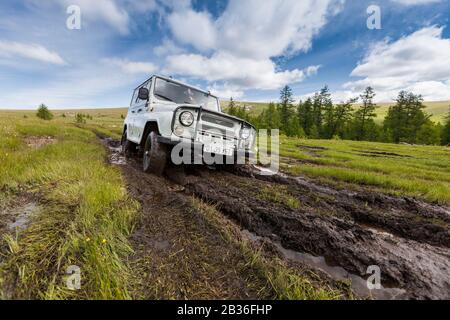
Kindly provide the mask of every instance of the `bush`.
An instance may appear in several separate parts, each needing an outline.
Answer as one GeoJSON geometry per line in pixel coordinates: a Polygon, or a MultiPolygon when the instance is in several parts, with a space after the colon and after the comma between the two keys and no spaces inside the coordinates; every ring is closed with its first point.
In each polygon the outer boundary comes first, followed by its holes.
{"type": "Polygon", "coordinates": [[[76,121],[76,123],[81,124],[85,124],[86,122],[85,116],[81,113],[77,113],[75,117],[76,121]]]}
{"type": "Polygon", "coordinates": [[[53,119],[53,115],[49,110],[47,106],[43,104],[42,103],[39,107],[36,115],[41,119],[45,120],[49,120],[53,119]]]}

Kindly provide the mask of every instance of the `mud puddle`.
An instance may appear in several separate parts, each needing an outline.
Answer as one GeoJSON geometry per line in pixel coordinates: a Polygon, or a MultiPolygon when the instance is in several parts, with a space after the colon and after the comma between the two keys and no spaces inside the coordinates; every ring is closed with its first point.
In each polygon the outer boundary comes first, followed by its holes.
{"type": "Polygon", "coordinates": [[[140,213],[130,239],[134,254],[128,259],[132,269],[136,271],[137,279],[130,282],[130,292],[136,299],[258,299],[259,291],[253,288],[254,283],[247,282],[248,275],[242,273],[242,261],[236,249],[222,239],[199,212],[192,206],[192,197],[184,193],[184,188],[172,180],[177,180],[176,169],[165,173],[170,179],[143,173],[141,160],[136,158],[124,158],[120,151],[120,143],[110,139],[101,139],[111,152],[108,159],[111,164],[119,166],[122,170],[128,192],[140,205],[140,213]]]}
{"type": "Polygon", "coordinates": [[[33,216],[38,210],[38,204],[34,202],[30,202],[19,208],[15,208],[10,212],[10,216],[13,217],[11,221],[7,226],[7,230],[12,232],[17,230],[19,232],[27,229],[33,216]]]}
{"type": "Polygon", "coordinates": [[[284,248],[280,242],[275,242],[267,238],[261,237],[245,229],[242,234],[252,242],[268,241],[282,254],[283,258],[289,260],[301,263],[303,265],[305,265],[313,270],[318,270],[324,272],[332,279],[338,281],[346,281],[350,280],[350,285],[352,290],[358,297],[371,299],[386,300],[404,299],[406,291],[402,289],[398,288],[381,287],[380,289],[369,289],[366,278],[350,273],[343,268],[330,264],[324,256],[316,256],[306,253],[299,252],[284,248]]]}
{"type": "Polygon", "coordinates": [[[123,155],[121,146],[120,142],[111,138],[103,138],[102,141],[108,148],[110,152],[108,158],[109,162],[114,165],[118,165],[121,166],[128,164],[127,163],[126,157],[123,155]]]}
{"type": "Polygon", "coordinates": [[[368,266],[378,266],[381,271],[381,283],[386,291],[372,292],[373,298],[388,299],[445,299],[450,297],[450,252],[448,241],[447,207],[441,207],[406,198],[396,198],[374,193],[351,192],[320,185],[305,178],[293,178],[281,175],[269,176],[261,175],[259,170],[252,175],[257,179],[235,175],[225,172],[205,172],[200,176],[188,176],[187,190],[196,196],[217,206],[222,213],[238,223],[242,228],[281,245],[280,250],[288,258],[318,263],[317,267],[337,276],[348,275],[355,280],[355,289],[366,296],[364,289],[368,266]],[[260,196],[261,190],[274,190],[274,195],[281,192],[286,193],[300,203],[299,208],[293,208],[286,204],[268,201],[260,196]],[[440,224],[433,224],[435,219],[440,219],[440,224]],[[336,269],[330,267],[341,267],[336,269]]]}
{"type": "Polygon", "coordinates": [[[0,234],[9,233],[20,232],[28,228],[34,215],[39,211],[39,204],[33,200],[25,198],[16,199],[4,206],[4,208],[0,208],[0,234]]]}
{"type": "MultiPolygon", "coordinates": [[[[449,207],[425,203],[411,198],[393,197],[371,191],[354,191],[334,188],[305,177],[290,177],[282,174],[268,175],[270,169],[252,168],[235,172],[198,168],[187,170],[182,182],[142,174],[140,161],[133,159],[122,161],[118,142],[110,141],[106,143],[111,151],[110,161],[121,166],[127,179],[129,191],[143,204],[145,222],[141,227],[151,245],[142,249],[144,253],[153,250],[152,257],[169,267],[166,277],[177,277],[173,272],[177,267],[167,262],[168,257],[156,250],[158,241],[169,241],[171,245],[168,250],[172,255],[187,254],[192,258],[198,254],[191,246],[173,245],[173,239],[186,232],[197,219],[186,214],[186,195],[191,195],[215,206],[222,214],[258,237],[270,239],[285,259],[299,262],[328,274],[335,279],[351,279],[354,291],[361,297],[371,296],[376,299],[450,299],[450,260],[449,207]],[[299,208],[293,208],[283,204],[269,201],[261,197],[261,190],[279,190],[298,200],[299,208]],[[366,279],[368,266],[380,267],[382,290],[367,291],[366,279]],[[176,184],[182,184],[184,188],[176,188],[176,184]]],[[[246,292],[242,285],[237,291],[246,292]]],[[[185,234],[185,241],[193,241],[185,234]]],[[[196,233],[208,232],[201,228],[196,233]]],[[[224,262],[213,261],[216,266],[224,262]]],[[[226,250],[220,247],[211,250],[226,250]]]]}
{"type": "Polygon", "coordinates": [[[24,138],[24,142],[26,143],[28,147],[38,149],[50,144],[57,142],[55,138],[50,136],[46,137],[38,136],[28,136],[24,138]]]}

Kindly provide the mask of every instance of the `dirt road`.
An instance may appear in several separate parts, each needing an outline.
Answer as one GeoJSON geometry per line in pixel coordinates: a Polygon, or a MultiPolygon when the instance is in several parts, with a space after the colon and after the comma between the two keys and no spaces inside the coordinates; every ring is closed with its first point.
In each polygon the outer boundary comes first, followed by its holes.
{"type": "Polygon", "coordinates": [[[231,246],[227,245],[191,206],[190,201],[193,197],[214,205],[223,215],[225,221],[229,219],[240,227],[240,235],[256,243],[263,243],[291,264],[316,270],[326,281],[330,277],[336,280],[351,279],[353,289],[358,296],[385,299],[450,299],[450,208],[429,204],[409,198],[396,198],[366,190],[359,192],[334,189],[302,177],[290,177],[282,175],[263,176],[256,167],[232,173],[204,168],[188,168],[185,173],[169,171],[170,178],[161,178],[141,173],[139,160],[124,160],[120,155],[117,142],[109,141],[112,163],[120,165],[126,179],[129,192],[142,204],[142,216],[133,237],[136,254],[134,263],[143,270],[145,281],[136,281],[137,291],[147,293],[144,298],[158,297],[177,298],[248,298],[261,297],[257,293],[258,283],[254,283],[242,272],[241,257],[231,246]],[[367,270],[370,265],[380,268],[382,289],[369,291],[366,286],[367,270]]]}

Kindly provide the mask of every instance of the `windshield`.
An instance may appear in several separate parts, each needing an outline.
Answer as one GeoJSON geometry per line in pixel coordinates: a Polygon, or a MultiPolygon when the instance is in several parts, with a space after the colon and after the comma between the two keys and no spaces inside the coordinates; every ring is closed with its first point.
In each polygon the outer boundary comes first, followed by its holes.
{"type": "Polygon", "coordinates": [[[206,109],[214,111],[219,111],[218,99],[208,94],[192,88],[176,83],[169,81],[163,79],[157,78],[155,84],[154,94],[157,99],[174,102],[178,104],[186,104],[199,105],[206,109]]]}

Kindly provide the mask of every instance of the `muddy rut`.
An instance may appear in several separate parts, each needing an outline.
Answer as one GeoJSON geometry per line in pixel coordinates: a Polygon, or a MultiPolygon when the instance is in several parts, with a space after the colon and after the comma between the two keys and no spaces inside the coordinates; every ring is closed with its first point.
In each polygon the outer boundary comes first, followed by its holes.
{"type": "MultiPolygon", "coordinates": [[[[288,259],[299,256],[321,257],[329,268],[338,268],[363,279],[368,277],[367,270],[368,266],[379,266],[381,273],[381,285],[391,293],[377,298],[411,299],[450,299],[450,208],[426,203],[414,199],[392,197],[370,191],[357,192],[325,186],[303,177],[290,177],[282,175],[263,176],[258,168],[247,168],[238,172],[229,172],[195,167],[174,175],[173,170],[167,174],[171,179],[142,174],[139,163],[136,159],[126,161],[120,157],[117,142],[109,141],[112,162],[120,164],[127,182],[130,193],[141,202],[145,214],[133,238],[136,247],[144,251],[150,250],[154,259],[177,251],[186,252],[176,261],[189,261],[188,274],[198,277],[197,284],[209,280],[208,288],[215,288],[202,296],[222,298],[250,298],[256,295],[245,279],[239,277],[232,261],[239,259],[221,241],[214,241],[214,233],[207,234],[211,241],[205,244],[206,250],[223,252],[210,261],[203,261],[204,256],[211,260],[211,255],[189,256],[190,248],[200,232],[210,232],[206,229],[196,229],[199,224],[189,223],[196,217],[187,213],[187,196],[194,196],[217,206],[221,213],[235,222],[244,230],[252,234],[254,238],[270,242],[283,253],[290,252],[288,259]],[[265,194],[272,191],[295,200],[295,206],[268,198],[265,194]],[[212,270],[204,270],[206,265],[213,266],[212,270]]],[[[153,272],[167,272],[167,281],[154,290],[170,287],[175,283],[185,283],[171,270],[181,270],[171,267],[153,272]]],[[[171,288],[172,297],[197,297],[192,293],[197,289],[191,287],[182,289],[171,288]]]]}

